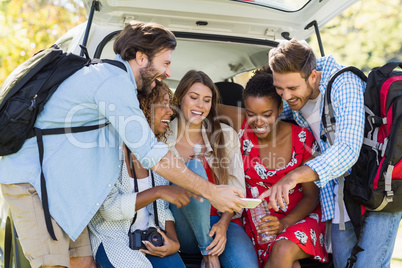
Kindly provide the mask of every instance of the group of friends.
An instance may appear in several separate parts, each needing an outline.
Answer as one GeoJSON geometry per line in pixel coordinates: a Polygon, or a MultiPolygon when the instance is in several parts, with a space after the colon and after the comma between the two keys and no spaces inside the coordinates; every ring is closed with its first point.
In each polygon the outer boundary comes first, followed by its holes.
{"type": "Polygon", "coordinates": [[[94,65],[79,71],[61,84],[38,117],[35,126],[41,128],[61,127],[67,123],[73,126],[91,125],[95,122],[109,122],[108,127],[72,135],[44,136],[45,155],[43,165],[53,226],[57,240],[53,240],[47,232],[41,200],[40,173],[36,138],[28,139],[19,152],[0,159],[0,178],[2,194],[9,205],[22,248],[32,267],[185,267],[179,253],[202,254],[204,267],[300,267],[299,260],[307,258],[326,263],[332,253],[334,267],[345,267],[353,247],[357,242],[364,251],[359,253],[355,267],[389,267],[401,213],[369,212],[362,233],[362,239],[358,241],[340,195],[338,185],[358,158],[363,139],[364,119],[363,95],[366,84],[352,74],[344,73],[333,84],[331,96],[336,118],[336,139],[332,145],[321,134],[321,115],[326,85],[332,73],[342,67],[330,56],[317,59],[308,44],[294,40],[282,42],[270,51],[268,65],[256,71],[247,84],[243,93],[244,108],[220,104],[219,92],[210,77],[202,71],[190,70],[183,77],[173,93],[162,80],[171,75],[172,53],[176,46],[176,37],[160,24],[134,22],[127,25],[116,38],[113,46],[117,61],[124,63],[128,72],[107,64],[94,65]],[[252,197],[252,189],[270,204],[270,214],[262,218],[262,224],[256,225],[242,197],[252,197]],[[129,233],[158,226],[157,231],[164,243],[158,247],[145,240],[141,249],[131,249],[129,233]],[[262,233],[276,236],[273,242],[261,244],[256,237],[262,233]],[[202,163],[193,156],[195,149],[201,148],[202,163]]]}

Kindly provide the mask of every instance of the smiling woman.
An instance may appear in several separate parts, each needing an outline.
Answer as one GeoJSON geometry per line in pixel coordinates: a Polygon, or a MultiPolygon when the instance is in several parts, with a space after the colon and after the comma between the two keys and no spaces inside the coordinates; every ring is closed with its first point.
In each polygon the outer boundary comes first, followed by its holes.
{"type": "MultiPolygon", "coordinates": [[[[185,162],[190,169],[212,183],[222,185],[228,184],[236,186],[244,190],[245,185],[238,138],[234,130],[230,127],[217,121],[217,107],[219,96],[217,89],[208,75],[201,71],[190,70],[182,78],[175,92],[175,99],[177,116],[171,123],[172,134],[168,138],[168,144],[171,151],[185,162]]],[[[171,204],[171,209],[175,219],[175,224],[182,251],[187,254],[202,254],[206,267],[242,267],[246,268],[257,267],[257,259],[250,240],[245,233],[240,220],[241,214],[228,212],[221,213],[206,200],[202,203],[192,200],[187,206],[179,208],[171,204]]]]}

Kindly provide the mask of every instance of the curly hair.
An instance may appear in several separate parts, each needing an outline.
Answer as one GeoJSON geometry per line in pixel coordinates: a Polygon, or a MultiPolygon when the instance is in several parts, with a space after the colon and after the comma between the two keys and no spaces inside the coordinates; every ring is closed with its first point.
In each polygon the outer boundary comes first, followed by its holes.
{"type": "MultiPolygon", "coordinates": [[[[149,94],[146,94],[140,91],[139,91],[137,96],[139,101],[140,107],[144,114],[148,123],[153,131],[153,113],[154,115],[153,105],[161,103],[163,101],[165,94],[168,94],[171,103],[173,98],[173,93],[170,89],[164,82],[156,80],[156,85],[149,94]]],[[[157,141],[166,142],[167,138],[165,137],[171,133],[170,127],[167,127],[167,131],[163,133],[155,134],[157,141]]]]}
{"type": "Polygon", "coordinates": [[[253,97],[268,97],[272,98],[279,107],[282,102],[280,95],[278,95],[275,88],[273,84],[273,78],[271,69],[267,66],[262,68],[255,71],[254,74],[247,83],[244,91],[243,92],[243,100],[250,96],[253,97]]]}

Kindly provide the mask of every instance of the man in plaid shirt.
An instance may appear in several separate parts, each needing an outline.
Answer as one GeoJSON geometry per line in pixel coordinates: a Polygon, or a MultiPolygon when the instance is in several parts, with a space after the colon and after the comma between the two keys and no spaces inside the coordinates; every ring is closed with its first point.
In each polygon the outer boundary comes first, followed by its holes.
{"type": "MultiPolygon", "coordinates": [[[[296,184],[310,181],[314,181],[320,189],[320,199],[323,213],[322,220],[332,224],[330,233],[334,263],[335,267],[345,267],[353,247],[357,241],[352,224],[344,206],[342,194],[342,188],[339,192],[338,179],[344,179],[343,175],[348,172],[358,159],[363,139],[364,129],[364,97],[365,83],[359,78],[350,72],[342,73],[332,84],[331,98],[336,120],[335,141],[331,146],[327,138],[321,135],[323,127],[321,119],[324,103],[324,96],[328,82],[332,74],[344,66],[337,63],[332,56],[316,59],[312,50],[307,44],[294,40],[281,42],[277,48],[271,50],[269,64],[273,72],[274,84],[278,93],[284,101],[283,117],[294,120],[301,126],[309,129],[317,140],[320,148],[312,148],[313,151],[321,151],[319,155],[302,166],[289,173],[260,197],[270,196],[270,205],[276,210],[289,202],[288,195],[290,189],[294,188],[296,184]]],[[[365,250],[359,253],[355,267],[389,267],[399,223],[402,213],[371,212],[366,219],[362,239],[359,245],[365,250]]]]}

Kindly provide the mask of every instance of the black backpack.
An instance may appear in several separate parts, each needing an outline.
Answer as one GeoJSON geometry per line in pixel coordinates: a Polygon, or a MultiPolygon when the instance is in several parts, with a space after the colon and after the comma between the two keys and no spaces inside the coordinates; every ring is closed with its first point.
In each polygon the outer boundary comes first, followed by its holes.
{"type": "MultiPolygon", "coordinates": [[[[367,78],[362,71],[354,67],[345,67],[332,75],[328,84],[325,99],[323,118],[324,129],[328,132],[334,129],[335,119],[331,106],[330,93],[332,83],[338,75],[347,71],[351,71],[367,83],[364,95],[365,113],[365,120],[364,139],[358,160],[352,168],[351,175],[345,178],[344,187],[344,197],[345,205],[354,227],[358,239],[364,223],[365,211],[374,211],[393,212],[402,211],[402,90],[402,72],[393,70],[398,67],[402,68],[402,62],[389,62],[383,66],[372,69],[367,78]]],[[[356,260],[356,253],[363,250],[356,245],[349,260],[349,265],[353,265],[356,260]]]]}
{"type": "Polygon", "coordinates": [[[70,76],[82,68],[93,64],[106,63],[116,66],[126,71],[126,68],[122,62],[111,60],[90,59],[85,47],[82,47],[86,56],[85,58],[71,53],[64,53],[56,44],[51,47],[39,52],[18,67],[9,75],[0,88],[0,156],[10,155],[19,151],[26,139],[36,136],[38,144],[41,169],[41,181],[42,199],[47,229],[54,240],[56,240],[51,223],[50,218],[44,174],[42,169],[43,155],[43,144],[42,135],[48,135],[72,133],[94,130],[105,126],[106,124],[78,127],[64,128],[42,129],[34,128],[35,121],[39,113],[43,110],[44,106],[61,83],[70,76]]]}

